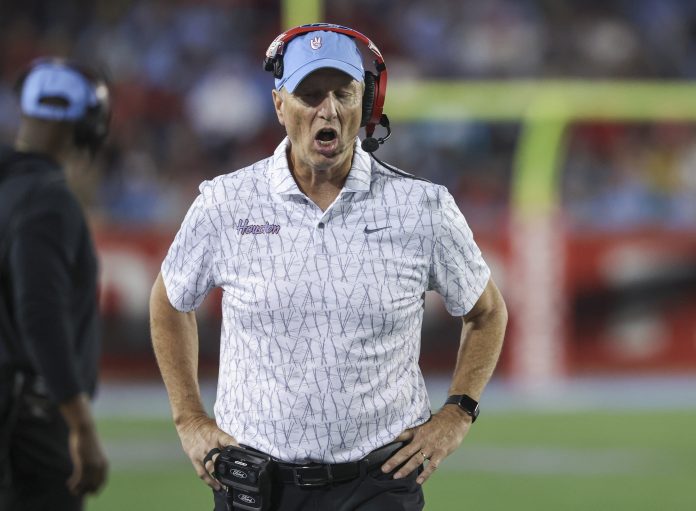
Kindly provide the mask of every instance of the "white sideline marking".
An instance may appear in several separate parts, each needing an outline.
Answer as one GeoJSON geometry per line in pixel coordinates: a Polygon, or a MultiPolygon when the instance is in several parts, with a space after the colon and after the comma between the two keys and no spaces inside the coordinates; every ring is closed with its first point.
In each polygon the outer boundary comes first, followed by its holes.
{"type": "Polygon", "coordinates": [[[465,444],[442,463],[442,468],[451,471],[481,472],[507,474],[562,475],[654,474],[658,470],[664,474],[663,468],[668,466],[668,461],[657,452],[646,450],[616,449],[579,449],[540,447],[504,447],[473,445],[469,446],[465,444]]]}

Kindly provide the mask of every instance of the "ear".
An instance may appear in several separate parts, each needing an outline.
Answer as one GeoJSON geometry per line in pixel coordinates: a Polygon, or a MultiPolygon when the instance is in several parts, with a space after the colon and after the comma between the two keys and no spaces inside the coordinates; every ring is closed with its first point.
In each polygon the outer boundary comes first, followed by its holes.
{"type": "Polygon", "coordinates": [[[283,113],[282,108],[284,100],[284,93],[280,91],[273,89],[272,92],[273,101],[276,113],[279,123],[283,126],[285,126],[283,113]]]}

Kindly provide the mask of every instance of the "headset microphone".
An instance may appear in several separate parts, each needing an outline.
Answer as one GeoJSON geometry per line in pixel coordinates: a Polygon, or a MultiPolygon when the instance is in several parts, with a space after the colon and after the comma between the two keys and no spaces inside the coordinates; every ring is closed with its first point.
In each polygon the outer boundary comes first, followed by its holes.
{"type": "Polygon", "coordinates": [[[382,114],[380,118],[379,124],[386,128],[387,132],[386,136],[378,138],[374,138],[371,133],[363,140],[361,144],[361,148],[365,151],[371,153],[375,152],[379,147],[382,144],[389,138],[391,134],[390,123],[388,118],[386,114],[382,114]]]}
{"type": "Polygon", "coordinates": [[[379,144],[378,140],[372,137],[368,137],[363,140],[361,144],[361,148],[365,151],[371,153],[375,151],[379,148],[379,144]]]}

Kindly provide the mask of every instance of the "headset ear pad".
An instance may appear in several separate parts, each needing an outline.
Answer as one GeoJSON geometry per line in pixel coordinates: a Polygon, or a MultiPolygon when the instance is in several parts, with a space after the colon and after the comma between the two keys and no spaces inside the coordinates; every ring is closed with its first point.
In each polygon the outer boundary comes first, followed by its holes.
{"type": "Polygon", "coordinates": [[[377,77],[369,71],[366,71],[364,78],[364,90],[362,106],[362,111],[361,128],[367,125],[372,115],[375,101],[375,96],[377,88],[377,77]]]}
{"type": "Polygon", "coordinates": [[[98,103],[87,109],[84,117],[76,122],[74,128],[74,141],[76,146],[88,148],[93,154],[97,151],[104,141],[108,133],[108,128],[110,117],[110,112],[108,106],[102,103],[98,103]]]}
{"type": "Polygon", "coordinates": [[[96,144],[98,144],[98,138],[100,138],[95,132],[98,122],[98,107],[94,106],[88,108],[83,118],[75,122],[74,129],[74,142],[77,147],[91,147],[96,144]]]}

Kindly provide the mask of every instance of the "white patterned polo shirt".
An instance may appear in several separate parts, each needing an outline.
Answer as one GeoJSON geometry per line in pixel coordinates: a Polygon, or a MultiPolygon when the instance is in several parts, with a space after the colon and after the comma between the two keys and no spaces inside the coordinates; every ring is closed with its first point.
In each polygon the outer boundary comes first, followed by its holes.
{"type": "Polygon", "coordinates": [[[215,411],[218,426],[241,442],[289,463],[353,461],[392,441],[403,430],[428,421],[431,406],[418,364],[425,290],[440,292],[451,315],[462,316],[473,307],[491,276],[465,220],[445,187],[388,171],[373,161],[357,142],[348,180],[333,204],[323,212],[300,191],[288,167],[286,138],[269,158],[237,171],[203,183],[161,267],[169,301],[182,313],[196,309],[213,287],[223,288],[220,362],[215,411]]]}

